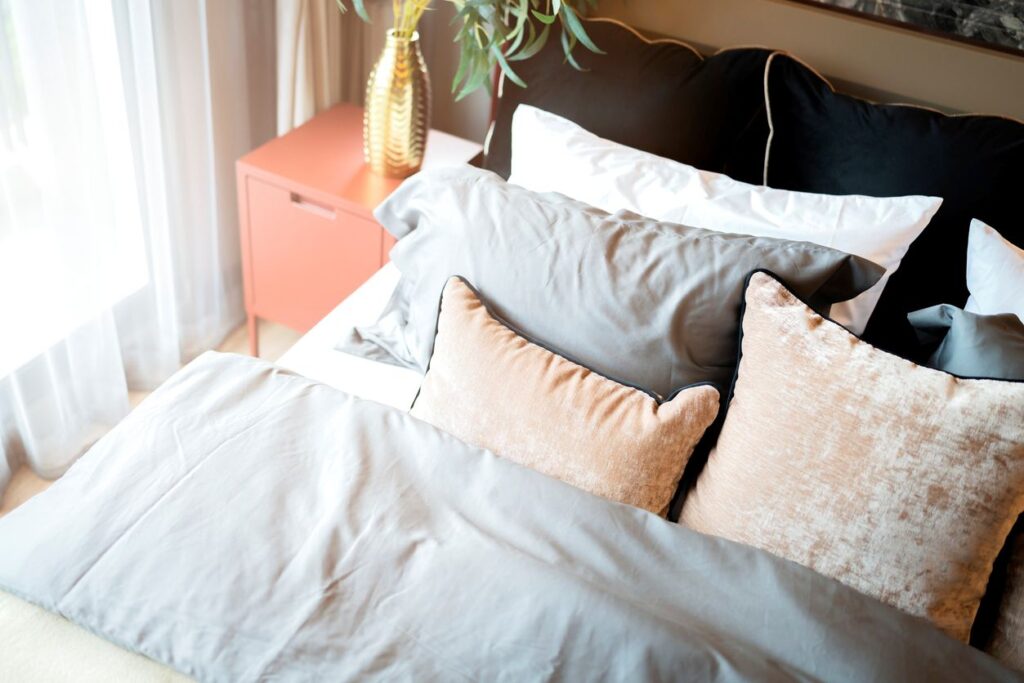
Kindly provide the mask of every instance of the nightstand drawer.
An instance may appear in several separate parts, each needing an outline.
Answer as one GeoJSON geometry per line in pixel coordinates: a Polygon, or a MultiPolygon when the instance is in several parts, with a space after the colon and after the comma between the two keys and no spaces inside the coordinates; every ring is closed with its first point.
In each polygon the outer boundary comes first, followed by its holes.
{"type": "Polygon", "coordinates": [[[252,308],[255,315],[278,321],[301,332],[309,329],[380,267],[383,230],[371,217],[358,215],[334,206],[310,200],[288,190],[250,176],[246,178],[247,185],[252,285],[252,308]]]}

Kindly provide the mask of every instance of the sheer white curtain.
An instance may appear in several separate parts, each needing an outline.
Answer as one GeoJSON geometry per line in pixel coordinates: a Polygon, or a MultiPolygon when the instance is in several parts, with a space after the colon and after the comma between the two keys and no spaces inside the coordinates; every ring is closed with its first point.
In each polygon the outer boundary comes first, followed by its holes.
{"type": "Polygon", "coordinates": [[[367,0],[365,6],[372,23],[366,26],[351,10],[342,16],[334,0],[276,0],[277,60],[277,131],[282,134],[303,123],[319,112],[339,102],[362,103],[368,74],[385,43],[385,31],[392,25],[392,4],[381,0],[367,0]]]}
{"type": "Polygon", "coordinates": [[[128,411],[128,388],[150,389],[195,355],[217,344],[243,317],[233,162],[237,157],[274,134],[274,20],[271,0],[0,0],[0,495],[14,468],[25,463],[43,477],[58,477],[77,456],[128,411]]]}

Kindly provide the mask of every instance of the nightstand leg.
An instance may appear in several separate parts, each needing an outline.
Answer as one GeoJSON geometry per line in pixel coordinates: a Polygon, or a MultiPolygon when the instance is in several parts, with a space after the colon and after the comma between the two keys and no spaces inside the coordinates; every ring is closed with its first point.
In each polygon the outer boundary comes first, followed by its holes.
{"type": "Polygon", "coordinates": [[[250,313],[247,318],[247,323],[250,355],[254,357],[258,357],[259,353],[257,318],[250,313]]]}

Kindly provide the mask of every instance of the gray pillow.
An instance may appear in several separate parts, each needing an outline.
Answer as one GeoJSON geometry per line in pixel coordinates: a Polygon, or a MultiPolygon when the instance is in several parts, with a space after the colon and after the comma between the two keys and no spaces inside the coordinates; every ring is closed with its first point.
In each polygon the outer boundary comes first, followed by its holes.
{"type": "Polygon", "coordinates": [[[465,167],[422,172],[408,180],[374,212],[378,221],[399,240],[390,255],[403,277],[378,325],[358,330],[338,348],[361,355],[379,354],[382,347],[403,364],[425,371],[431,354],[441,293],[449,277],[459,275],[474,283],[502,319],[553,350],[612,379],[666,396],[674,389],[707,380],[727,387],[735,366],[740,304],[747,275],[758,267],[772,271],[819,311],[863,292],[878,280],[883,270],[869,261],[814,244],[715,232],[664,223],[622,211],[612,215],[558,194],[538,194],[507,183],[491,172],[465,167]]]}
{"type": "Polygon", "coordinates": [[[941,304],[909,313],[908,318],[922,344],[940,343],[927,362],[929,366],[963,377],[1024,380],[1024,323],[1015,314],[981,315],[965,311],[953,305],[941,304]]]}

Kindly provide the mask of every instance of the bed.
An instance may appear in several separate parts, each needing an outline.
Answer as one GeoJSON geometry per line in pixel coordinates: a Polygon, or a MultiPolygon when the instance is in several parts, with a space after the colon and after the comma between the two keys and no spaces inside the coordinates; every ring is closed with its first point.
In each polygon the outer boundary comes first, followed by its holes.
{"type": "Polygon", "coordinates": [[[276,365],[232,355],[205,353],[169,380],[49,489],[0,520],[0,636],[0,678],[59,680],[559,679],[648,680],[1018,680],[1024,670],[1024,549],[1014,528],[1024,507],[1024,386],[1015,360],[1024,335],[1016,292],[1024,276],[1023,236],[1008,198],[1024,167],[1024,124],[991,117],[955,118],[846,98],[796,58],[757,47],[704,56],[676,41],[649,41],[614,21],[587,24],[607,56],[581,55],[582,73],[565,64],[556,43],[520,66],[530,89],[503,84],[483,169],[447,169],[410,178],[375,216],[398,240],[389,263],[305,335],[276,365]],[[917,160],[907,168],[891,159],[892,145],[911,134],[917,160]],[[953,168],[941,150],[970,148],[970,161],[953,168]]]}

